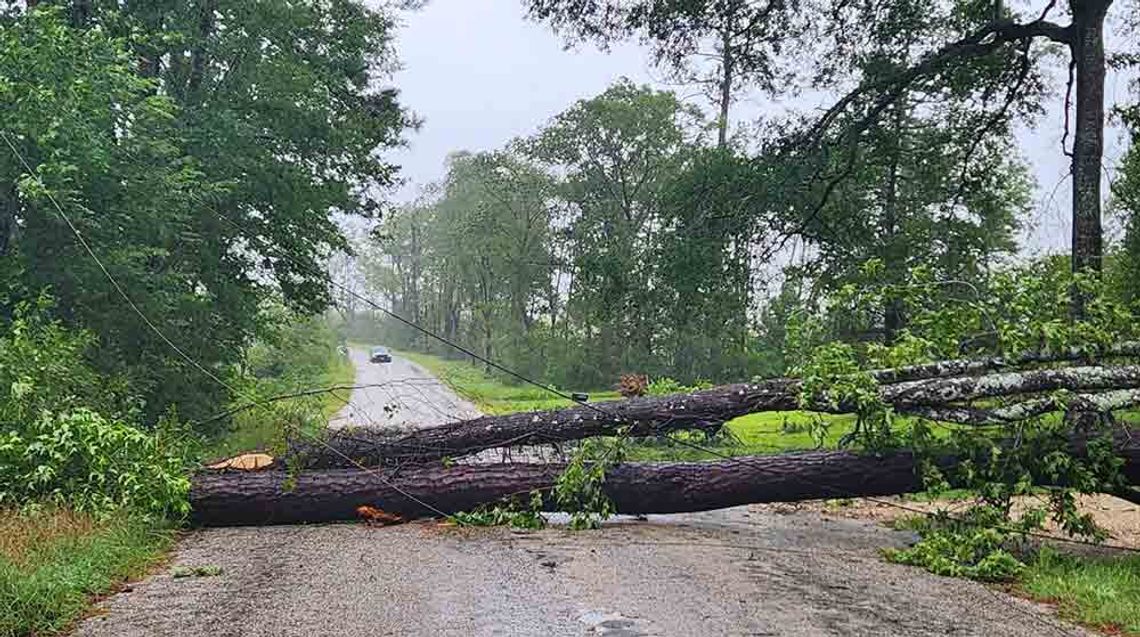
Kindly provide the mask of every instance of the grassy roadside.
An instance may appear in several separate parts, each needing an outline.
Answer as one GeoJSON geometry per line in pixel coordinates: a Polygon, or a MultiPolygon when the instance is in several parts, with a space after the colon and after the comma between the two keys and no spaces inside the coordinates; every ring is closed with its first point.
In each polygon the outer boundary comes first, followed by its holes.
{"type": "MultiPolygon", "coordinates": [[[[269,449],[280,442],[284,421],[288,420],[314,431],[321,429],[327,421],[343,407],[346,396],[327,393],[275,403],[271,409],[272,415],[267,410],[255,408],[246,410],[234,417],[231,427],[221,435],[208,442],[200,455],[205,460],[232,456],[244,452],[269,449]]],[[[312,388],[353,384],[355,377],[355,368],[347,357],[337,355],[330,358],[323,372],[305,380],[303,384],[287,383],[274,379],[259,380],[253,393],[262,397],[285,393],[302,388],[312,388]]]]}
{"type": "MultiPolygon", "coordinates": [[[[561,398],[537,387],[522,385],[509,385],[488,374],[477,366],[466,361],[451,360],[432,355],[401,351],[399,355],[423,367],[446,384],[459,395],[473,402],[485,414],[498,415],[526,411],[554,409],[573,405],[572,401],[561,398]]],[[[588,392],[592,401],[605,401],[620,398],[616,391],[588,392]]]]}
{"type": "Polygon", "coordinates": [[[1114,635],[1140,636],[1140,556],[1094,557],[1067,555],[1051,549],[1043,549],[1031,563],[1017,586],[1017,591],[1025,596],[1054,605],[1062,617],[1114,635]]]}
{"type": "Polygon", "coordinates": [[[124,582],[141,577],[151,568],[162,561],[174,538],[172,529],[125,516],[99,521],[86,515],[55,509],[30,512],[0,511],[0,637],[17,637],[61,634],[84,614],[93,598],[113,591],[124,582]]]}

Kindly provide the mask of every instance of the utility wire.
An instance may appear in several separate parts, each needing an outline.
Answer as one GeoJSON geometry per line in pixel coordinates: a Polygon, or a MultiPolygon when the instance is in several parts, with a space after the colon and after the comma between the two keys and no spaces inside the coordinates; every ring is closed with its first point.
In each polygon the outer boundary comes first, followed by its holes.
{"type": "MultiPolygon", "coordinates": [[[[320,271],[280,249],[279,254],[302,268],[315,271],[330,284],[399,322],[468,356],[526,383],[586,407],[613,420],[621,420],[618,416],[595,405],[578,399],[549,385],[532,379],[473,351],[378,304],[373,300],[334,280],[327,272],[320,271]]],[[[218,384],[249,400],[248,396],[220,378],[188,355],[164,334],[141,310],[113,277],[42,181],[12,142],[5,131],[0,131],[6,143],[28,173],[40,183],[52,204],[82,246],[117,292],[148,327],[153,332],[184,360],[218,384]]],[[[416,497],[319,438],[302,430],[302,433],[333,453],[371,475],[402,495],[444,518],[451,518],[448,514],[416,497]]],[[[888,506],[929,517],[933,516],[930,512],[889,501],[860,495],[835,486],[812,482],[814,486],[826,488],[888,506]]],[[[729,461],[749,465],[748,461],[682,439],[672,438],[674,442],[729,461]]],[[[219,219],[235,228],[248,239],[256,239],[268,244],[266,240],[253,234],[206,203],[195,197],[206,208],[215,214],[219,219]]],[[[1091,545],[1094,543],[1045,534],[1029,532],[1031,536],[1066,542],[1091,545]]],[[[1123,550],[1140,552],[1128,547],[1113,547],[1123,550]]]]}
{"type": "MultiPolygon", "coordinates": [[[[68,216],[42,180],[12,142],[6,131],[0,130],[0,135],[29,175],[36,180],[43,189],[52,205],[86,252],[119,295],[152,332],[189,364],[216,383],[248,401],[255,402],[251,397],[216,375],[190,356],[180,348],[157,327],[135,303],[109,271],[81,233],[68,216]]],[[[417,504],[445,518],[450,518],[451,516],[403,489],[374,471],[369,469],[313,434],[305,431],[302,426],[299,431],[338,456],[377,478],[386,485],[417,504]]],[[[268,411],[268,407],[258,404],[268,411]]]]}

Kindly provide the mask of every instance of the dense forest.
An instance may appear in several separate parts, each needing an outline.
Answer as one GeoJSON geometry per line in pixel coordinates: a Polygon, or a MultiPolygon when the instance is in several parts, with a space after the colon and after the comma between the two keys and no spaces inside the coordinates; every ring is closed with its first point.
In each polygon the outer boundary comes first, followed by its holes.
{"type": "Polygon", "coordinates": [[[19,379],[59,397],[99,393],[81,400],[151,424],[168,412],[190,422],[210,415],[234,395],[225,385],[239,383],[247,348],[258,338],[273,338],[283,315],[307,316],[324,311],[331,299],[324,268],[328,256],[349,247],[332,214],[375,217],[396,171],[380,152],[399,143],[414,120],[382,82],[394,64],[392,17],[351,1],[282,3],[229,1],[116,3],[96,1],[5,3],[0,16],[0,182],[0,323],[26,326],[26,338],[41,338],[39,330],[63,330],[43,349],[44,360],[59,366],[58,377],[39,378],[46,371],[17,360],[0,372],[5,389],[19,379]],[[85,387],[88,372],[103,380],[85,387]]]}

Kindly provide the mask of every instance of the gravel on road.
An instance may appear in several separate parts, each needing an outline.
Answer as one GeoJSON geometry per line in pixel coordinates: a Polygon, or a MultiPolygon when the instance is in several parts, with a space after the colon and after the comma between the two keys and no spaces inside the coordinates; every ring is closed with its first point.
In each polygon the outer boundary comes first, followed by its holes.
{"type": "Polygon", "coordinates": [[[105,602],[104,612],[84,622],[75,634],[87,637],[274,635],[536,635],[875,635],[988,635],[1029,636],[1086,634],[1057,621],[1032,604],[972,582],[939,577],[881,560],[879,547],[902,545],[909,537],[870,522],[757,512],[744,507],[701,514],[651,517],[647,523],[621,519],[597,531],[573,532],[558,527],[529,533],[504,529],[459,529],[429,522],[379,528],[359,524],[202,530],[190,534],[177,550],[174,566],[217,566],[220,576],[177,578],[162,573],[105,602]]]}

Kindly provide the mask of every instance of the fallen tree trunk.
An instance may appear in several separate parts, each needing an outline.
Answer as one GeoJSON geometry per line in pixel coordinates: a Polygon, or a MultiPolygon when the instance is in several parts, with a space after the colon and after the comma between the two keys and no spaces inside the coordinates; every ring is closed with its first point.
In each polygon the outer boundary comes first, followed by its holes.
{"type": "Polygon", "coordinates": [[[783,411],[797,409],[798,380],[779,379],[755,384],[730,385],[688,394],[640,398],[573,407],[557,410],[482,417],[423,429],[398,431],[360,429],[335,433],[325,441],[296,440],[291,443],[285,459],[287,465],[300,468],[352,467],[357,463],[367,466],[436,460],[446,457],[456,458],[493,448],[557,443],[599,436],[615,435],[627,426],[629,435],[637,437],[656,436],[679,430],[716,430],[728,419],[760,411],[783,411]]]}
{"type": "MultiPolygon", "coordinates": [[[[448,514],[537,490],[550,489],[565,466],[560,464],[501,464],[446,467],[436,464],[393,470],[364,471],[349,469],[302,472],[293,477],[283,472],[206,473],[195,476],[191,493],[192,519],[197,524],[215,526],[321,522],[354,518],[356,508],[365,505],[411,517],[448,514]]],[[[894,495],[922,490],[913,454],[908,451],[877,455],[832,451],[744,457],[712,462],[656,463],[625,463],[607,473],[604,489],[620,514],[673,513],[709,510],[751,503],[799,501],[810,499],[894,495]]],[[[1118,435],[1118,449],[1125,459],[1124,474],[1131,485],[1140,484],[1140,432],[1118,435]]],[[[938,462],[944,467],[954,466],[959,459],[948,455],[938,462]]],[[[1074,442],[1074,453],[1083,453],[1083,442],[1074,442]]]]}
{"type": "MultiPolygon", "coordinates": [[[[302,468],[322,468],[389,465],[460,457],[492,448],[555,443],[616,434],[626,429],[629,436],[646,437],[684,429],[714,430],[727,420],[752,413],[800,410],[801,381],[794,379],[776,379],[763,382],[731,385],[686,394],[641,398],[573,407],[560,410],[483,417],[419,430],[397,432],[360,430],[338,433],[323,441],[294,440],[286,456],[286,465],[302,468]]],[[[1015,413],[1022,419],[1039,415],[1055,405],[1048,401],[1023,410],[970,408],[969,401],[1039,394],[1052,391],[1099,392],[1140,388],[1140,366],[1099,367],[1084,366],[997,373],[975,377],[958,377],[908,381],[883,385],[879,390],[881,399],[900,413],[911,413],[964,424],[992,424],[1012,421],[1015,413]]],[[[853,413],[856,407],[823,397],[808,406],[811,410],[828,413],[853,413]]],[[[1113,410],[1135,405],[1140,395],[1133,393],[1128,400],[1111,401],[1113,410]]],[[[1096,393],[1085,393],[1081,399],[1088,404],[1096,404],[1096,393]]]]}
{"type": "Polygon", "coordinates": [[[1071,348],[1060,351],[1045,351],[1031,350],[1012,356],[938,361],[870,372],[873,378],[881,384],[987,374],[995,372],[1016,370],[1020,368],[1038,364],[1061,363],[1109,359],[1131,359],[1140,358],[1140,342],[1124,342],[1105,348],[1071,348]]]}

